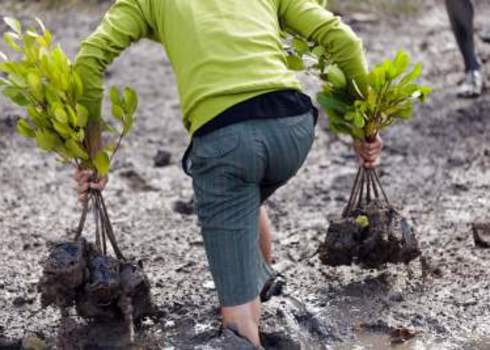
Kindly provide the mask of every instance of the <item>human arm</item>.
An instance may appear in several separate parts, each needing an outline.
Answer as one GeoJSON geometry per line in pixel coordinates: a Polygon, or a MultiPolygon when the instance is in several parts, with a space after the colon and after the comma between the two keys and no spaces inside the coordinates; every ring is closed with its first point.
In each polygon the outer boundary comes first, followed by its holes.
{"type": "Polygon", "coordinates": [[[101,114],[101,108],[103,96],[103,81],[104,73],[108,66],[127,48],[133,43],[143,38],[150,36],[152,31],[151,27],[146,18],[142,7],[145,0],[117,0],[105,15],[101,23],[93,33],[86,39],[82,42],[80,50],[75,60],[75,69],[82,79],[84,89],[81,102],[89,111],[91,119],[99,119],[101,114]]]}
{"type": "Polygon", "coordinates": [[[367,88],[367,63],[363,49],[362,41],[357,36],[351,29],[351,28],[343,23],[340,18],[331,13],[315,2],[310,0],[276,0],[278,4],[278,9],[279,17],[285,27],[294,31],[304,37],[311,40],[324,47],[332,59],[333,63],[337,64],[347,77],[349,82],[349,90],[354,96],[355,92],[352,82],[354,80],[363,94],[367,88]]]}
{"type": "MultiPolygon", "coordinates": [[[[79,102],[89,110],[89,122],[87,135],[85,141],[92,157],[102,146],[101,135],[103,126],[101,122],[101,111],[103,96],[103,83],[104,73],[108,66],[128,47],[133,43],[152,34],[152,29],[146,19],[143,7],[151,0],[117,0],[113,6],[108,10],[99,26],[89,37],[82,42],[80,50],[75,60],[75,69],[83,82],[83,94],[79,102]]],[[[107,176],[95,180],[92,170],[76,169],[74,178],[77,183],[77,189],[82,200],[86,197],[89,188],[103,190],[107,182],[107,176]]]]}

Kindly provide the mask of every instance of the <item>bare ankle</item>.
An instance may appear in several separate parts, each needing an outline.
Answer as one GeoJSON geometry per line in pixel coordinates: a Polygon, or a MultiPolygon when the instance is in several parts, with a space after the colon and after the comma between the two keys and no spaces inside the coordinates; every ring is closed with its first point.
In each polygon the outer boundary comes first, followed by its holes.
{"type": "Polygon", "coordinates": [[[260,347],[259,329],[260,301],[258,298],[249,303],[231,307],[222,307],[223,325],[226,328],[230,328],[244,338],[245,338],[255,345],[260,347]]]}

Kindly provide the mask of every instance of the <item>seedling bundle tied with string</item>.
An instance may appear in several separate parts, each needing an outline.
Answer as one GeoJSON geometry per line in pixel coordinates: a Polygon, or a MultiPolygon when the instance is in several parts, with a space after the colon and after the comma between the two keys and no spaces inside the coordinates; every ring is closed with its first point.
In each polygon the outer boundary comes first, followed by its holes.
{"type": "MultiPolygon", "coordinates": [[[[80,169],[94,170],[94,180],[107,174],[123,139],[131,131],[138,102],[137,94],[129,87],[121,91],[114,87],[110,92],[114,120],[120,125],[118,130],[100,118],[94,118],[81,102],[84,87],[81,79],[74,67],[59,45],[55,46],[52,41],[52,35],[37,18],[38,29],[32,28],[24,31],[20,22],[12,18],[4,18],[10,30],[3,35],[5,43],[14,51],[13,60],[0,51],[0,87],[4,95],[26,111],[26,116],[18,121],[17,130],[21,135],[34,140],[40,149],[57,154],[60,161],[80,169]],[[112,136],[115,142],[100,146],[101,136],[112,136]]],[[[134,315],[139,318],[150,309],[149,283],[141,268],[127,261],[118,246],[105,202],[100,191],[91,190],[83,209],[79,226],[72,242],[61,242],[51,247],[49,256],[43,263],[43,275],[39,284],[43,306],[55,305],[63,309],[76,304],[80,315],[89,318],[116,318],[124,314],[128,320],[134,315]],[[95,221],[95,245],[81,238],[88,211],[92,211],[95,221]],[[114,250],[115,258],[108,255],[108,241],[114,250]],[[142,305],[140,300],[147,300],[142,305]]]]}
{"type": "MultiPolygon", "coordinates": [[[[337,134],[344,134],[352,136],[356,142],[374,142],[380,132],[398,120],[409,120],[412,116],[415,102],[423,103],[432,90],[428,87],[419,85],[415,82],[422,72],[422,67],[419,63],[412,66],[409,54],[400,50],[393,59],[387,59],[373,68],[368,75],[366,87],[361,90],[356,81],[348,81],[341,69],[336,64],[331,64],[331,60],[324,48],[314,45],[293,34],[288,61],[292,69],[300,70],[306,69],[322,79],[324,84],[321,92],[317,96],[318,101],[328,115],[330,130],[337,134]]],[[[390,203],[375,168],[359,167],[349,199],[340,219],[331,223],[325,241],[319,248],[320,258],[324,264],[334,266],[356,263],[367,268],[379,267],[386,263],[407,263],[421,254],[413,231],[406,219],[400,216],[390,203]]]]}

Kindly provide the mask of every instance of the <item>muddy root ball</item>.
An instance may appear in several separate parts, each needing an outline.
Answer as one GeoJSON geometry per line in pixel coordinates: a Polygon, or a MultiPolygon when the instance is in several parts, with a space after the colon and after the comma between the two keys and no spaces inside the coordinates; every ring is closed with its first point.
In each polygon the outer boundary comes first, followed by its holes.
{"type": "Polygon", "coordinates": [[[73,305],[77,291],[83,286],[88,275],[87,268],[87,260],[88,248],[87,243],[83,238],[75,242],[64,242],[53,244],[49,249],[49,255],[41,264],[43,268],[43,274],[38,285],[38,290],[41,295],[41,301],[43,308],[51,305],[61,307],[68,307],[73,305]]]}
{"type": "Polygon", "coordinates": [[[48,258],[43,262],[43,274],[38,285],[43,307],[54,306],[64,309],[75,305],[78,315],[86,319],[103,321],[114,320],[123,320],[128,311],[122,309],[124,304],[121,300],[131,299],[131,312],[136,322],[146,316],[151,316],[155,310],[150,291],[150,283],[141,265],[119,260],[109,256],[101,255],[92,244],[88,244],[83,238],[76,242],[64,242],[56,244],[50,249],[48,258]]]}
{"type": "Polygon", "coordinates": [[[349,216],[332,222],[328,230],[326,238],[319,248],[320,261],[324,264],[330,266],[335,266],[356,264],[366,268],[379,268],[388,263],[408,263],[421,254],[413,228],[408,223],[396,210],[377,201],[374,201],[356,210],[349,216]]]}

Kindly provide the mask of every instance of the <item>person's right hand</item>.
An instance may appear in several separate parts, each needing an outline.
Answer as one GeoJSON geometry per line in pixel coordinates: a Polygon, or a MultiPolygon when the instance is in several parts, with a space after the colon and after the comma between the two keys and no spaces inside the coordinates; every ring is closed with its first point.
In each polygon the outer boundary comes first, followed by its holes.
{"type": "Polygon", "coordinates": [[[98,190],[103,191],[108,182],[108,178],[107,176],[97,179],[95,172],[91,170],[81,169],[77,169],[73,177],[77,184],[76,189],[79,197],[79,201],[83,203],[87,201],[88,197],[88,193],[90,189],[98,190]]]}

